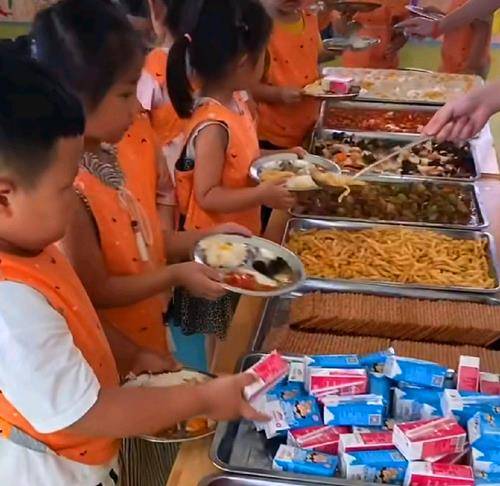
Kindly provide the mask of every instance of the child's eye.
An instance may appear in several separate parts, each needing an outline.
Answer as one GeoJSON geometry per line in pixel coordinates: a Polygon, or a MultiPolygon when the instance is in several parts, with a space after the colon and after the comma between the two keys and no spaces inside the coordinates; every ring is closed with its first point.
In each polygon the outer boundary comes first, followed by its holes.
{"type": "Polygon", "coordinates": [[[120,98],[127,99],[129,98],[135,94],[134,92],[126,92],[128,93],[123,93],[119,95],[120,98]]]}

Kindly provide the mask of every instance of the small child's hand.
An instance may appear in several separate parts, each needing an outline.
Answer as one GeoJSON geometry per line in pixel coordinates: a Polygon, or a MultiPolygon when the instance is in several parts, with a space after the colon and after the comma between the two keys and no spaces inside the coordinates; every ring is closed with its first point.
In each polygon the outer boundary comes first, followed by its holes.
{"type": "Polygon", "coordinates": [[[420,17],[415,17],[403,21],[393,26],[398,29],[404,29],[405,34],[417,37],[424,38],[429,37],[433,37],[436,32],[438,26],[438,22],[436,21],[420,17]]]}
{"type": "Polygon", "coordinates": [[[287,152],[295,153],[296,154],[301,158],[303,158],[308,155],[308,154],[307,150],[302,147],[298,146],[287,149],[287,152]]]}
{"type": "Polygon", "coordinates": [[[286,181],[282,180],[277,180],[275,181],[270,181],[262,183],[259,187],[261,194],[261,201],[262,205],[275,209],[287,210],[294,206],[296,202],[295,196],[286,188],[286,181]]]}
{"type": "Polygon", "coordinates": [[[302,99],[302,94],[300,89],[294,88],[281,88],[280,93],[280,101],[285,104],[294,104],[299,103],[302,99]]]}
{"type": "Polygon", "coordinates": [[[155,373],[171,371],[177,371],[182,368],[181,364],[177,361],[173,355],[169,353],[164,355],[146,348],[139,348],[134,360],[131,370],[131,372],[137,375],[150,372],[155,373]]]}
{"type": "Polygon", "coordinates": [[[251,384],[255,381],[255,377],[247,373],[228,376],[215,379],[203,385],[201,391],[202,399],[205,406],[205,412],[209,418],[220,421],[227,421],[242,418],[253,421],[266,422],[270,418],[258,412],[244,399],[243,392],[245,387],[251,384]]]}
{"type": "Polygon", "coordinates": [[[228,293],[221,285],[222,275],[214,269],[204,265],[194,262],[188,262],[175,265],[175,284],[184,288],[195,297],[204,298],[210,300],[215,300],[228,293]]]}
{"type": "Polygon", "coordinates": [[[207,232],[210,234],[234,234],[243,236],[248,237],[252,237],[252,232],[247,228],[241,225],[234,223],[224,223],[226,224],[221,224],[214,227],[207,232]]]}

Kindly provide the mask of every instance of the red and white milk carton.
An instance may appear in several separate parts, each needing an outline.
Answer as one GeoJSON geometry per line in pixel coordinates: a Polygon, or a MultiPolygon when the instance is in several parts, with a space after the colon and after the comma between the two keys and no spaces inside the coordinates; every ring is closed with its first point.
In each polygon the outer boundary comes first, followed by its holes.
{"type": "Polygon", "coordinates": [[[443,455],[426,458],[426,461],[431,463],[446,464],[467,464],[470,452],[470,448],[467,444],[462,452],[450,454],[443,454],[443,455]]]}
{"type": "Polygon", "coordinates": [[[492,395],[500,395],[500,375],[492,373],[488,373],[482,372],[480,375],[480,391],[485,394],[492,395]]]}
{"type": "Polygon", "coordinates": [[[328,93],[341,94],[347,94],[350,92],[352,83],[353,83],[353,78],[335,76],[331,75],[328,75],[321,79],[321,85],[323,90],[328,93]]]}
{"type": "Polygon", "coordinates": [[[406,473],[404,485],[407,486],[471,486],[475,485],[473,471],[471,466],[447,464],[433,464],[426,462],[410,462],[406,473]]]}
{"type": "Polygon", "coordinates": [[[480,374],[480,357],[465,356],[461,355],[459,361],[457,384],[457,391],[465,391],[476,392],[479,390],[480,374]]]}
{"type": "Polygon", "coordinates": [[[393,435],[392,431],[379,431],[381,432],[358,433],[344,434],[340,436],[339,452],[340,454],[352,452],[357,452],[369,450],[385,450],[394,449],[393,439],[393,435]]]}
{"type": "Polygon", "coordinates": [[[466,431],[458,424],[454,418],[448,418],[439,418],[414,422],[395,424],[393,434],[393,438],[394,444],[407,460],[412,461],[424,460],[431,457],[463,452],[466,441],[466,431]]]}
{"type": "Polygon", "coordinates": [[[245,371],[245,373],[249,373],[256,377],[256,381],[250,385],[247,385],[244,390],[244,395],[247,400],[251,401],[275,386],[279,382],[288,375],[290,365],[288,361],[275,351],[263,357],[254,365],[245,371]]]}
{"type": "Polygon", "coordinates": [[[296,447],[332,455],[337,455],[338,453],[339,441],[342,434],[351,432],[349,427],[318,426],[290,431],[288,434],[287,444],[296,447]]]}
{"type": "Polygon", "coordinates": [[[367,393],[368,385],[368,379],[366,369],[344,369],[309,367],[307,371],[305,386],[308,392],[312,395],[319,398],[330,395],[355,395],[367,393]]]}

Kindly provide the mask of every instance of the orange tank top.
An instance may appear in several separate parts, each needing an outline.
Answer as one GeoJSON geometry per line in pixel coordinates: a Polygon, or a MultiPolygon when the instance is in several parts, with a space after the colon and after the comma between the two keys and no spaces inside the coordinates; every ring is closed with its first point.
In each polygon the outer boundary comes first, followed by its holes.
{"type": "MultiPolygon", "coordinates": [[[[100,243],[107,270],[111,275],[118,276],[137,275],[157,269],[165,264],[164,240],[159,217],[156,209],[157,153],[156,140],[147,117],[141,114],[118,145],[117,155],[119,166],[124,174],[126,194],[106,184],[98,177],[84,168],[80,169],[75,185],[77,189],[84,197],[91,211],[98,229],[100,243]]],[[[157,295],[128,306],[106,309],[98,309],[98,314],[120,330],[136,344],[163,353],[168,351],[163,316],[166,305],[165,295],[157,295]]]]}
{"type": "MultiPolygon", "coordinates": [[[[161,144],[166,145],[183,133],[187,121],[180,118],[177,114],[171,102],[169,100],[157,107],[153,107],[150,113],[152,127],[155,131],[161,144]]],[[[168,52],[164,49],[159,48],[152,50],[146,58],[146,62],[144,68],[158,83],[161,88],[166,92],[166,73],[168,58],[168,52]]]]}
{"type": "MultiPolygon", "coordinates": [[[[440,69],[441,72],[452,73],[465,73],[470,60],[471,55],[475,55],[471,51],[473,40],[476,34],[475,29],[478,28],[470,24],[443,35],[443,42],[441,51],[442,59],[442,63],[440,69]]],[[[480,70],[477,74],[485,75],[488,69],[490,62],[491,36],[491,26],[488,38],[480,54],[480,58],[474,64],[478,66],[480,70]]],[[[450,7],[450,11],[457,9],[467,2],[467,0],[453,0],[450,7]]]]}
{"type": "MultiPolygon", "coordinates": [[[[253,161],[259,157],[260,153],[255,124],[246,101],[241,94],[236,93],[235,100],[239,113],[234,112],[212,99],[206,99],[195,111],[189,121],[186,132],[188,136],[188,145],[197,128],[210,121],[219,122],[227,128],[228,136],[228,143],[222,175],[221,186],[235,189],[250,187],[249,174],[249,169],[253,161]]],[[[196,164],[188,170],[179,170],[179,163],[183,162],[182,158],[176,166],[176,187],[180,213],[185,217],[185,229],[207,229],[219,224],[230,222],[238,223],[246,227],[255,234],[260,234],[260,206],[243,211],[227,213],[216,213],[208,212],[201,208],[196,199],[194,188],[194,172],[196,168],[196,164]]]]}
{"type": "Polygon", "coordinates": [[[346,51],[342,57],[342,65],[345,67],[350,67],[390,69],[396,69],[399,65],[399,56],[397,53],[393,55],[387,55],[386,51],[389,45],[394,32],[393,25],[399,21],[404,19],[407,13],[404,7],[408,4],[407,0],[383,0],[376,3],[382,3],[382,6],[369,13],[360,13],[355,16],[355,20],[363,26],[358,33],[359,36],[377,38],[381,41],[379,45],[367,50],[355,52],[351,51],[346,51]]]}
{"type": "MultiPolygon", "coordinates": [[[[102,389],[111,389],[119,386],[119,377],[113,356],[97,315],[81,283],[67,260],[55,247],[51,246],[35,257],[23,257],[0,252],[0,280],[23,283],[43,294],[52,307],[64,317],[76,345],[96,375],[102,389]]],[[[80,463],[90,465],[106,464],[117,455],[121,441],[105,438],[91,438],[62,431],[49,434],[40,434],[17,411],[0,392],[0,435],[4,435],[8,438],[13,426],[32,438],[44,444],[56,454],[80,463]]]]}
{"type": "MultiPolygon", "coordinates": [[[[320,38],[317,16],[309,13],[303,13],[303,28],[297,32],[284,24],[276,22],[272,34],[268,47],[269,61],[269,66],[263,82],[268,85],[301,89],[319,78],[318,62],[320,38]]],[[[319,103],[311,98],[305,98],[300,103],[291,105],[258,103],[258,114],[259,139],[269,142],[279,147],[288,148],[301,145],[308,132],[314,127],[319,111],[319,103]]]]}

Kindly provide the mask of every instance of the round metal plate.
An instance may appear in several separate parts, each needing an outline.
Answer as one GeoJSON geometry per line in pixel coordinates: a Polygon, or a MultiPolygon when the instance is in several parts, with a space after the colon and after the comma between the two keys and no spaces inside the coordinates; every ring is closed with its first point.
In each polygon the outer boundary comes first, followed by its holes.
{"type": "MultiPolygon", "coordinates": [[[[250,177],[254,182],[259,183],[261,182],[260,175],[267,165],[286,160],[299,160],[298,154],[292,153],[285,153],[277,153],[267,156],[262,157],[254,161],[249,172],[250,177]]],[[[325,158],[311,154],[307,154],[301,159],[309,162],[330,172],[341,173],[341,168],[335,163],[325,158]]]]}
{"type": "MultiPolygon", "coordinates": [[[[174,386],[182,384],[179,380],[174,378],[176,374],[181,372],[185,375],[181,380],[189,379],[194,379],[198,382],[204,382],[216,377],[211,374],[188,368],[184,368],[178,372],[156,373],[145,373],[126,381],[124,387],[131,387],[174,386]],[[170,385],[163,383],[160,386],[158,383],[161,379],[162,383],[168,376],[172,376],[172,384],[170,385]],[[147,381],[141,383],[146,377],[147,381]]],[[[158,443],[180,443],[194,441],[213,435],[216,429],[217,424],[214,420],[207,419],[209,427],[198,434],[194,433],[188,433],[182,424],[178,431],[174,432],[167,431],[156,436],[143,435],[137,437],[149,442],[158,443]]]]}
{"type": "Polygon", "coordinates": [[[410,12],[420,17],[435,21],[442,19],[444,15],[437,12],[430,12],[423,8],[418,6],[411,5],[407,5],[405,8],[410,12]]]}
{"type": "Polygon", "coordinates": [[[351,91],[346,94],[338,94],[328,93],[324,91],[321,87],[321,81],[319,80],[315,82],[304,87],[302,91],[302,95],[320,99],[340,101],[351,100],[355,98],[360,94],[361,88],[358,86],[351,86],[351,91]]]}
{"type": "Polygon", "coordinates": [[[270,251],[277,257],[281,257],[290,267],[292,271],[293,281],[289,284],[279,287],[274,290],[266,291],[255,291],[244,289],[226,284],[222,284],[224,288],[232,292],[239,294],[257,297],[271,297],[283,295],[296,290],[303,282],[305,278],[305,271],[301,262],[297,256],[289,250],[282,246],[260,237],[245,237],[237,235],[220,234],[218,235],[212,235],[200,241],[196,246],[194,252],[194,260],[199,263],[207,264],[204,252],[201,247],[201,241],[209,239],[214,239],[223,243],[233,243],[249,245],[257,248],[261,248],[270,251]]]}
{"type": "Polygon", "coordinates": [[[381,43],[380,39],[371,38],[365,37],[354,38],[344,37],[336,37],[332,38],[323,40],[323,45],[326,50],[333,51],[342,51],[346,50],[357,51],[362,51],[371,48],[381,43]]]}
{"type": "Polygon", "coordinates": [[[372,11],[381,7],[380,3],[369,2],[357,1],[340,1],[329,4],[330,8],[345,14],[352,14],[358,12],[363,13],[367,13],[372,11]]]}

